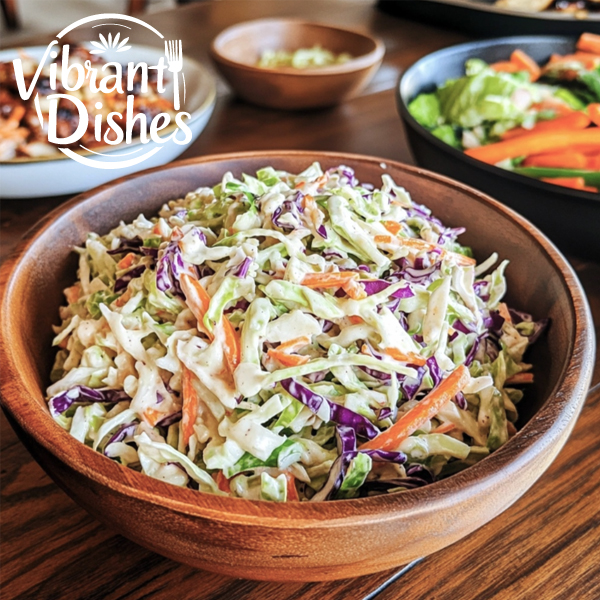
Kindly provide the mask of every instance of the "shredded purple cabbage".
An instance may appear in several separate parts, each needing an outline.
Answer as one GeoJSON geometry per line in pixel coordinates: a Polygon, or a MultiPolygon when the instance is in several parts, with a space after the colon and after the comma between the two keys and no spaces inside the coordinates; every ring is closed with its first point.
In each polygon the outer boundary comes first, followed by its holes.
{"type": "Polygon", "coordinates": [[[168,415],[158,422],[157,425],[159,427],[167,427],[171,425],[180,421],[182,417],[182,411],[178,411],[169,415],[168,415]]]}
{"type": "Polygon", "coordinates": [[[249,268],[252,262],[252,259],[246,256],[243,261],[236,269],[232,274],[238,277],[243,278],[247,276],[249,268]]]}
{"type": "Polygon", "coordinates": [[[123,390],[105,389],[94,389],[83,385],[79,385],[56,395],[49,400],[49,408],[52,415],[56,416],[65,412],[75,403],[80,404],[97,402],[114,404],[124,400],[132,400],[123,390]]]}
{"type": "Polygon", "coordinates": [[[116,432],[110,437],[104,448],[104,454],[108,456],[107,451],[109,445],[116,442],[123,442],[128,438],[133,439],[138,423],[136,422],[130,422],[132,423],[125,424],[118,428],[116,432]]]}
{"type": "MultiPolygon", "coordinates": [[[[173,241],[168,244],[158,262],[156,272],[156,280],[157,288],[163,292],[168,292],[172,295],[180,298],[185,299],[179,280],[181,275],[184,273],[192,274],[194,272],[192,268],[184,259],[180,248],[177,241],[173,241]]],[[[199,239],[205,243],[206,239],[204,235],[200,230],[196,229],[197,234],[199,239]]]]}
{"type": "Polygon", "coordinates": [[[340,425],[351,427],[357,434],[368,439],[376,437],[380,432],[367,418],[343,406],[337,404],[327,399],[291,378],[281,380],[281,384],[288,393],[310,409],[313,413],[317,414],[323,402],[327,402],[330,408],[332,421],[340,425]]]}
{"type": "Polygon", "coordinates": [[[145,264],[141,264],[131,269],[116,279],[114,286],[114,291],[118,292],[126,288],[131,280],[141,276],[147,268],[145,264]]]}
{"type": "Polygon", "coordinates": [[[433,382],[433,388],[436,388],[442,380],[443,378],[442,372],[439,366],[435,357],[431,355],[431,357],[427,359],[426,363],[429,373],[432,378],[433,382]]]}

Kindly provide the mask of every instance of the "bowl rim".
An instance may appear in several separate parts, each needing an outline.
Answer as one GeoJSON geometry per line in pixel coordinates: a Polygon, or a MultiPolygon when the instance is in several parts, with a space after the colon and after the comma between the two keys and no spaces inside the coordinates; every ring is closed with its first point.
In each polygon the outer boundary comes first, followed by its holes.
{"type": "Polygon", "coordinates": [[[595,340],[590,310],[583,290],[571,266],[551,242],[528,221],[501,203],[466,185],[435,173],[387,159],[347,153],[273,150],[269,151],[218,154],[183,160],[123,177],[79,195],[58,207],[38,222],[26,235],[10,256],[0,267],[0,363],[4,366],[0,380],[0,404],[23,432],[57,459],[81,475],[124,495],[196,517],[251,526],[284,529],[292,527],[317,528],[379,522],[438,511],[469,498],[481,490],[498,486],[532,460],[541,455],[571,428],[584,403],[591,380],[594,362],[595,340]],[[534,241],[557,272],[569,302],[569,316],[574,322],[574,339],[570,339],[566,364],[555,386],[539,409],[518,433],[497,451],[464,471],[425,487],[400,493],[331,502],[279,503],[231,498],[177,487],[124,467],[77,441],[51,419],[37,383],[22,375],[15,358],[12,340],[17,338],[17,327],[9,317],[13,288],[18,278],[27,277],[21,260],[44,236],[58,218],[70,218],[85,207],[86,199],[92,208],[94,196],[146,175],[220,161],[260,158],[273,161],[282,158],[304,158],[308,161],[331,159],[388,168],[391,164],[398,173],[410,173],[468,195],[511,220],[534,241]]]}
{"type": "MultiPolygon", "coordinates": [[[[216,102],[217,88],[215,77],[208,68],[199,61],[185,56],[184,58],[195,68],[199,70],[201,78],[206,80],[208,88],[206,96],[201,105],[190,113],[190,118],[187,123],[192,123],[206,113],[216,102]]],[[[71,158],[60,152],[58,156],[26,157],[19,157],[8,160],[0,160],[0,168],[7,166],[16,166],[65,160],[71,158]]],[[[115,154],[126,149],[134,149],[142,145],[138,137],[136,142],[129,145],[121,144],[114,146],[105,144],[100,146],[94,147],[93,150],[77,150],[75,153],[82,156],[90,156],[96,154],[100,151],[104,151],[115,154]]],[[[3,53],[21,49],[25,50],[29,49],[46,48],[43,46],[26,46],[22,48],[4,48],[0,50],[3,53]]],[[[161,131],[161,137],[176,130],[176,124],[174,122],[161,131]]],[[[135,47],[142,50],[149,50],[161,52],[156,46],[138,45],[135,47]]]]}
{"type": "Polygon", "coordinates": [[[350,73],[367,68],[381,60],[385,53],[385,46],[382,40],[363,31],[330,25],[326,23],[307,20],[302,18],[284,17],[273,17],[246,21],[234,24],[221,31],[211,42],[209,52],[213,60],[229,66],[255,73],[285,76],[327,76],[350,73]],[[353,34],[366,39],[374,43],[374,48],[370,51],[357,57],[353,57],[344,63],[315,68],[297,69],[293,67],[265,68],[233,60],[221,52],[221,45],[226,39],[235,38],[238,31],[250,25],[266,24],[267,23],[282,23],[294,25],[306,25],[353,34]]]}
{"type": "MultiPolygon", "coordinates": [[[[558,186],[548,183],[480,161],[447,144],[435,136],[417,121],[409,112],[406,88],[408,79],[427,62],[437,59],[445,58],[449,55],[471,49],[475,52],[480,49],[489,48],[496,44],[513,44],[517,47],[519,43],[536,41],[549,43],[554,42],[575,42],[577,36],[563,35],[525,35],[521,36],[505,36],[457,44],[435,51],[424,56],[414,63],[401,74],[395,87],[396,103],[400,116],[413,130],[439,149],[464,162],[474,168],[480,169],[492,175],[505,178],[522,185],[529,185],[542,191],[555,193],[561,192],[567,197],[591,201],[600,202],[600,195],[592,192],[564,188],[557,190],[558,186]]],[[[477,54],[473,54],[472,58],[477,58],[477,54]]]]}

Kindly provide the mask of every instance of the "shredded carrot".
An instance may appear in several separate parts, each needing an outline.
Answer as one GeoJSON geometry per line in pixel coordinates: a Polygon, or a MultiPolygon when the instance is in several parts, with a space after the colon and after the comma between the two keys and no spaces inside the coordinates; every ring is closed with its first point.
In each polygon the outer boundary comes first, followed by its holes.
{"type": "Polygon", "coordinates": [[[182,394],[183,400],[182,413],[181,430],[184,446],[187,446],[190,438],[194,432],[194,425],[198,414],[199,398],[196,390],[193,384],[193,373],[186,367],[182,364],[182,394]]]}
{"type": "Polygon", "coordinates": [[[460,254],[446,250],[437,244],[416,238],[411,238],[395,237],[383,235],[375,235],[374,238],[375,243],[380,243],[389,244],[396,243],[402,246],[408,247],[417,251],[427,251],[438,250],[441,254],[442,257],[451,257],[458,265],[465,266],[470,266],[476,264],[475,259],[460,254]]]}
{"type": "Polygon", "coordinates": [[[350,279],[341,287],[346,293],[349,297],[355,300],[360,300],[366,298],[367,294],[364,287],[362,286],[360,282],[354,279],[350,279]]]}
{"type": "Polygon", "coordinates": [[[577,43],[577,49],[584,52],[590,52],[596,54],[600,54],[600,35],[588,33],[583,33],[580,37],[577,43]]]}
{"type": "Polygon", "coordinates": [[[570,149],[573,145],[584,144],[597,145],[600,150],[600,129],[596,128],[584,129],[586,130],[536,133],[521,136],[517,138],[466,150],[465,154],[489,164],[495,164],[504,160],[518,157],[570,149]]]}
{"type": "Polygon", "coordinates": [[[117,264],[117,269],[120,270],[125,269],[131,266],[135,260],[136,256],[134,253],[129,253],[121,259],[117,264]]]}
{"type": "Polygon", "coordinates": [[[506,379],[505,383],[509,385],[529,384],[534,382],[534,377],[533,373],[529,372],[522,372],[514,375],[506,379]]]}
{"type": "Polygon", "coordinates": [[[223,471],[219,470],[214,477],[216,483],[219,490],[224,491],[222,492],[230,493],[231,491],[229,479],[224,475],[223,471]]]}
{"type": "Polygon", "coordinates": [[[585,179],[582,177],[566,177],[562,178],[541,178],[541,181],[568,188],[578,190],[584,190],[586,187],[585,179]]]}
{"type": "Polygon", "coordinates": [[[580,129],[584,129],[590,125],[590,117],[581,112],[571,112],[563,116],[550,120],[538,121],[532,129],[526,129],[522,127],[516,127],[505,132],[501,137],[502,140],[507,140],[518,137],[535,133],[569,131],[580,129]]]}
{"type": "Polygon", "coordinates": [[[392,236],[388,235],[375,235],[374,238],[375,243],[387,244],[391,244],[393,239],[392,236]]]}
{"type": "Polygon", "coordinates": [[[346,271],[344,272],[318,273],[308,273],[302,278],[301,285],[311,288],[320,288],[341,287],[350,280],[359,278],[360,276],[357,272],[346,271]]]}
{"type": "Polygon", "coordinates": [[[283,366],[288,367],[292,367],[302,365],[307,363],[311,359],[307,356],[304,356],[296,354],[289,354],[285,352],[280,352],[276,349],[269,349],[267,353],[272,358],[277,361],[283,366]]]}
{"type": "Polygon", "coordinates": [[[516,63],[509,61],[500,61],[490,65],[491,68],[497,72],[501,72],[514,73],[520,70],[518,65],[516,63]]]}
{"type": "Polygon", "coordinates": [[[401,225],[398,222],[390,220],[386,220],[381,222],[384,227],[391,233],[395,235],[402,229],[401,225]]]}
{"type": "Polygon", "coordinates": [[[67,301],[70,304],[76,303],[80,296],[81,288],[79,285],[74,285],[64,290],[64,294],[67,301]]]}
{"type": "Polygon", "coordinates": [[[600,103],[592,103],[587,106],[587,111],[588,115],[591,120],[595,125],[600,127],[600,103]]]}
{"type": "Polygon", "coordinates": [[[588,163],[588,159],[584,154],[576,152],[566,152],[558,152],[528,156],[523,162],[522,167],[529,167],[554,168],[575,169],[586,169],[588,163]]]}
{"type": "Polygon", "coordinates": [[[225,335],[224,348],[224,354],[232,375],[235,370],[241,361],[241,343],[240,336],[233,325],[225,315],[220,322],[222,322],[225,335]]]}
{"type": "Polygon", "coordinates": [[[405,362],[421,366],[426,364],[426,359],[414,352],[404,353],[398,349],[393,347],[384,348],[384,352],[394,359],[401,362],[405,362]]]}
{"type": "Polygon", "coordinates": [[[147,408],[143,414],[144,418],[149,425],[153,427],[163,418],[164,414],[156,410],[151,408],[147,408]]]}
{"type": "Polygon", "coordinates": [[[453,423],[449,423],[449,422],[441,425],[431,432],[434,433],[439,434],[443,434],[448,433],[456,429],[456,425],[453,423]]]}
{"type": "Polygon", "coordinates": [[[535,81],[540,78],[541,70],[536,61],[520,49],[516,49],[511,55],[510,60],[515,65],[521,70],[527,71],[530,75],[531,81],[535,81]]]}
{"type": "Polygon", "coordinates": [[[434,389],[421,400],[417,405],[401,416],[397,422],[374,438],[362,445],[359,449],[377,449],[388,450],[397,449],[402,442],[427,422],[438,414],[442,407],[464,389],[470,380],[470,375],[466,365],[461,365],[455,370],[434,389]]]}
{"type": "Polygon", "coordinates": [[[364,319],[361,317],[357,315],[352,315],[348,317],[347,317],[351,324],[355,325],[359,325],[364,323],[364,319]]]}
{"type": "Polygon", "coordinates": [[[131,289],[128,287],[126,291],[119,297],[114,301],[115,306],[120,307],[124,306],[127,302],[131,299],[132,295],[131,289]]]}
{"type": "Polygon", "coordinates": [[[302,336],[281,344],[276,348],[270,348],[267,352],[270,357],[276,360],[284,366],[296,366],[307,363],[310,359],[308,356],[304,356],[293,354],[309,344],[311,339],[307,336],[302,336]]]}
{"type": "Polygon", "coordinates": [[[301,336],[280,344],[276,349],[280,351],[291,352],[296,352],[304,347],[310,343],[310,338],[307,336],[301,336]]]}
{"type": "Polygon", "coordinates": [[[299,501],[299,497],[297,489],[295,483],[295,477],[291,474],[287,472],[283,472],[287,480],[287,496],[286,500],[295,502],[299,501]]]}
{"type": "MultiPolygon", "coordinates": [[[[205,328],[203,322],[204,316],[209,307],[211,298],[198,280],[185,273],[181,275],[180,281],[182,289],[186,298],[186,302],[196,318],[198,329],[206,334],[212,342],[214,335],[205,328]]],[[[229,320],[224,315],[221,322],[222,323],[225,337],[224,348],[225,357],[232,374],[241,361],[241,343],[239,334],[229,320]]]]}

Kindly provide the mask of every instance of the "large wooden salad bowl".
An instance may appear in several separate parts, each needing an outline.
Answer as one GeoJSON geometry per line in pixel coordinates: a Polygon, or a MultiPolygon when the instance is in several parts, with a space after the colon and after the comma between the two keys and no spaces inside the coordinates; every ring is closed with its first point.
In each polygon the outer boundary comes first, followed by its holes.
{"type": "Polygon", "coordinates": [[[176,560],[224,574],[256,579],[309,581],[353,577],[397,566],[450,545],[500,514],[533,485],[564,445],[584,402],[591,376],[595,344],[591,318],[583,290],[565,259],[539,231],[514,212],[477,191],[443,177],[398,163],[350,154],[273,151],[212,156],[180,162],[127,177],[85,193],[58,208],[35,227],[1,269],[0,361],[2,406],[26,446],[45,470],[74,500],[102,522],[145,547],[176,560]],[[84,240],[88,231],[105,233],[122,219],[131,220],[141,212],[151,216],[164,203],[202,185],[214,184],[229,169],[237,175],[268,165],[297,173],[316,160],[325,168],[345,164],[354,168],[359,179],[377,184],[385,171],[450,226],[467,226],[462,242],[472,246],[479,261],[495,251],[511,261],[507,274],[510,305],[551,320],[549,331],[527,356],[537,372],[536,382],[521,406],[520,430],[505,446],[463,472],[421,489],[367,498],[319,503],[273,503],[224,498],[166,484],[117,464],[73,439],[50,418],[44,399],[52,358],[50,343],[63,288],[75,280],[76,258],[70,249],[84,240]]]}

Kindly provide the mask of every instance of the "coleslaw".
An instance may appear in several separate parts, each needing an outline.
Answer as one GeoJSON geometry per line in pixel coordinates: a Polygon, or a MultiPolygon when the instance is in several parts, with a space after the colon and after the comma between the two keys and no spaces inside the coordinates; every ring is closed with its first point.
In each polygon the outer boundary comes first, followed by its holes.
{"type": "Polygon", "coordinates": [[[353,170],[344,165],[324,171],[316,162],[298,175],[266,167],[237,179],[229,171],[215,187],[202,187],[163,206],[157,217],[140,216],[102,236],[91,232],[79,253],[78,281],[64,291],[68,303],[60,309],[61,325],[55,328],[57,355],[47,393],[51,417],[77,440],[130,468],[178,486],[251,500],[318,501],[366,496],[421,487],[470,466],[504,444],[514,433],[522,384],[533,383],[532,367],[522,360],[527,347],[539,337],[547,323],[504,305],[506,260],[498,264],[497,253],[477,265],[470,249],[455,241],[465,229],[446,227],[386,173],[379,188],[358,181],[353,170]]]}

